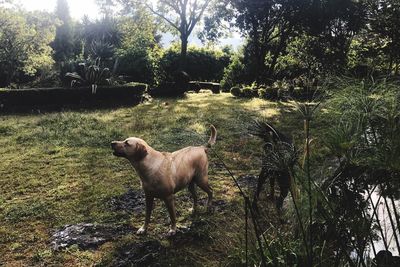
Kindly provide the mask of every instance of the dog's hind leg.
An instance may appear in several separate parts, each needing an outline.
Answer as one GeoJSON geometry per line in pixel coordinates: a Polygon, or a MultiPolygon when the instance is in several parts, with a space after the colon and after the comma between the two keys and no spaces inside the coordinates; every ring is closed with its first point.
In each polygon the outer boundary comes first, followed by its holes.
{"type": "Polygon", "coordinates": [[[197,204],[198,198],[196,190],[196,185],[194,181],[190,182],[188,189],[191,194],[191,195],[193,199],[193,213],[194,215],[197,211],[197,204]]]}
{"type": "Polygon", "coordinates": [[[213,191],[208,182],[208,176],[206,175],[200,179],[196,180],[196,184],[204,191],[206,192],[208,196],[207,207],[207,211],[209,212],[211,211],[213,195],[213,191]]]}

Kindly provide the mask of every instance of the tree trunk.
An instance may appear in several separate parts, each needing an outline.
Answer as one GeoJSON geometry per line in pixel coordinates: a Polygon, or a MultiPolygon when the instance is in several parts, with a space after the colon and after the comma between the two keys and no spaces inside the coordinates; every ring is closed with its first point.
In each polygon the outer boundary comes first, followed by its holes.
{"type": "Polygon", "coordinates": [[[188,38],[188,37],[189,36],[181,34],[181,46],[180,63],[179,69],[180,71],[184,71],[186,70],[187,56],[188,38]]]}
{"type": "Polygon", "coordinates": [[[5,85],[8,86],[10,85],[13,80],[13,79],[15,75],[15,67],[11,64],[13,63],[10,63],[8,69],[8,71],[6,77],[6,81],[5,85]]]}
{"type": "Polygon", "coordinates": [[[273,75],[274,75],[275,67],[277,63],[278,59],[280,55],[286,48],[287,41],[288,35],[286,32],[283,32],[280,37],[279,43],[275,50],[274,51],[272,58],[272,60],[267,72],[268,78],[272,79],[273,75]]]}

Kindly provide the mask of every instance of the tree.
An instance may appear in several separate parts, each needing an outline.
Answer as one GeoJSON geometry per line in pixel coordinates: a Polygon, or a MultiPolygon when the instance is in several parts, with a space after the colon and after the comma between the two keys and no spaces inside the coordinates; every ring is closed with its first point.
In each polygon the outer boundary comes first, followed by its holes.
{"type": "Polygon", "coordinates": [[[17,74],[21,74],[33,76],[41,69],[50,67],[54,62],[51,56],[52,50],[49,44],[54,39],[55,33],[55,21],[48,13],[42,12],[38,12],[28,13],[20,11],[16,11],[0,7],[0,78],[0,86],[7,86],[13,81],[17,74]]]}
{"type": "Polygon", "coordinates": [[[344,0],[332,0],[330,1],[320,0],[309,1],[302,12],[302,19],[301,24],[304,32],[310,36],[305,48],[310,54],[316,58],[325,70],[341,71],[347,66],[347,58],[350,46],[353,38],[365,25],[365,13],[363,1],[344,0]]]}
{"type": "Polygon", "coordinates": [[[145,6],[136,5],[134,9],[125,9],[126,14],[120,20],[119,25],[121,33],[121,46],[117,49],[117,53],[120,62],[118,70],[120,74],[129,76],[135,81],[145,82],[151,84],[157,83],[156,79],[159,75],[157,74],[158,68],[158,63],[161,52],[161,48],[159,44],[160,40],[160,36],[157,34],[158,30],[158,26],[153,19],[153,16],[145,6]]]}
{"type": "Polygon", "coordinates": [[[375,35],[375,39],[381,40],[382,45],[378,49],[388,56],[388,71],[389,75],[394,70],[396,76],[400,70],[400,27],[399,29],[400,21],[400,2],[391,0],[368,0],[368,19],[370,30],[370,35],[371,37],[375,35]]]}
{"type": "Polygon", "coordinates": [[[186,66],[187,51],[188,45],[188,39],[193,30],[196,25],[200,20],[208,6],[211,0],[159,0],[156,8],[149,4],[145,0],[145,4],[151,12],[160,17],[176,30],[178,31],[180,37],[181,45],[180,57],[181,57],[180,69],[184,70],[186,66]]]}
{"type": "MultiPolygon", "coordinates": [[[[266,1],[252,0],[226,0],[218,4],[220,10],[215,14],[222,14],[225,16],[224,20],[240,30],[242,34],[247,40],[244,51],[244,55],[243,59],[249,74],[248,80],[255,80],[259,82],[264,82],[268,79],[272,78],[277,61],[279,57],[285,50],[289,39],[295,32],[296,27],[299,23],[299,15],[300,5],[298,0],[270,0],[266,1]]],[[[219,28],[224,21],[214,16],[216,23],[213,27],[213,21],[208,18],[206,26],[213,36],[219,36],[215,31],[215,27],[219,28]]]]}
{"type": "Polygon", "coordinates": [[[64,62],[68,60],[73,56],[74,48],[74,44],[72,23],[71,19],[68,5],[67,0],[57,0],[57,3],[55,13],[56,17],[60,20],[61,24],[56,28],[56,35],[55,39],[51,45],[54,51],[54,57],[55,61],[59,63],[64,62]]]}
{"type": "Polygon", "coordinates": [[[110,18],[114,16],[114,11],[113,9],[115,6],[116,5],[115,0],[96,0],[96,3],[99,7],[101,12],[105,19],[106,18],[110,18]]]}

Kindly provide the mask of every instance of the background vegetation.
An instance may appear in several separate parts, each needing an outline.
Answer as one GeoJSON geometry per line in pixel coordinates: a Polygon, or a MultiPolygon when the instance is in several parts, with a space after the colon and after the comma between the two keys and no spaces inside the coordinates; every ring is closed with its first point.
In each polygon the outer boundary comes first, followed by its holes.
{"type": "MultiPolygon", "coordinates": [[[[122,81],[132,81],[158,84],[170,79],[178,69],[188,72],[192,80],[220,81],[227,90],[236,85],[256,83],[270,85],[277,80],[290,80],[312,73],[316,75],[335,74],[361,77],[399,74],[399,31],[398,26],[399,2],[391,0],[280,1],[238,1],[234,0],[214,1],[200,1],[197,7],[206,8],[202,17],[192,23],[178,20],[177,10],[183,9],[172,1],[161,1],[153,6],[128,0],[98,1],[101,12],[99,19],[84,18],[78,22],[70,18],[67,0],[58,0],[55,13],[29,12],[19,9],[10,4],[2,4],[1,10],[0,35],[1,50],[0,59],[1,87],[42,87],[68,85],[64,74],[75,71],[77,63],[100,58],[103,66],[109,68],[115,78],[122,77],[122,81]],[[165,49],[161,44],[161,36],[167,31],[182,38],[179,23],[189,23],[190,32],[185,33],[184,39],[197,33],[207,47],[203,48],[189,47],[186,42],[184,52],[180,41],[165,49]],[[222,36],[228,36],[231,30],[239,31],[245,43],[236,51],[228,47],[220,49],[216,45],[222,36]],[[119,13],[114,12],[116,6],[123,7],[119,13]],[[198,24],[197,32],[192,30],[198,24]],[[185,62],[182,66],[182,57],[185,62]]],[[[190,10],[191,1],[186,1],[184,8],[190,10]]],[[[192,14],[185,14],[188,21],[192,14]]]]}

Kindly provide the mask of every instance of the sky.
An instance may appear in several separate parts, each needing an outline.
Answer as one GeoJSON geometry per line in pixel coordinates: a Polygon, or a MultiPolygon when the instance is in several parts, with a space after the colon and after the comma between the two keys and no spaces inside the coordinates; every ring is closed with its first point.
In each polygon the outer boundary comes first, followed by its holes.
{"type": "MultiPolygon", "coordinates": [[[[93,19],[100,17],[100,13],[98,8],[94,0],[68,0],[71,15],[74,19],[79,20],[85,15],[93,19]]],[[[30,11],[35,10],[43,10],[51,12],[55,10],[56,0],[16,0],[22,7],[30,11]]],[[[232,45],[235,49],[243,42],[238,33],[233,33],[231,37],[220,40],[220,45],[232,45]]],[[[174,38],[171,34],[164,34],[161,41],[164,47],[169,45],[174,38]]],[[[189,43],[198,45],[202,45],[200,41],[197,37],[195,32],[193,32],[189,40],[189,43]]]]}
{"type": "MultiPolygon", "coordinates": [[[[94,0],[68,0],[70,11],[71,16],[75,19],[79,20],[81,18],[85,15],[87,15],[91,18],[95,18],[99,17],[99,10],[96,5],[94,0]]],[[[29,10],[41,10],[50,11],[50,12],[55,10],[56,0],[19,0],[17,1],[23,5],[21,6],[29,10]]]]}

